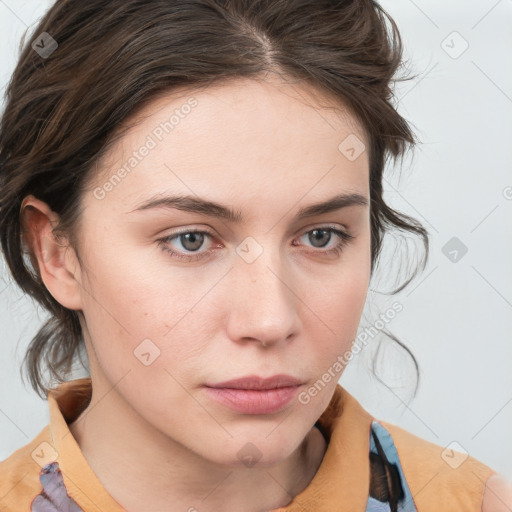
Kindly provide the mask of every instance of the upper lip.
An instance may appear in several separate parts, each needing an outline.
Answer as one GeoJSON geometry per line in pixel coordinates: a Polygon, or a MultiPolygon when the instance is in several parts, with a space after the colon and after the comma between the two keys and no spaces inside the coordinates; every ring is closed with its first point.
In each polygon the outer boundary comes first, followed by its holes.
{"type": "Polygon", "coordinates": [[[216,388],[245,389],[250,389],[265,390],[283,387],[297,386],[303,384],[300,380],[291,376],[283,374],[279,374],[268,378],[264,378],[257,376],[248,376],[227,381],[211,384],[207,384],[207,387],[216,388]]]}

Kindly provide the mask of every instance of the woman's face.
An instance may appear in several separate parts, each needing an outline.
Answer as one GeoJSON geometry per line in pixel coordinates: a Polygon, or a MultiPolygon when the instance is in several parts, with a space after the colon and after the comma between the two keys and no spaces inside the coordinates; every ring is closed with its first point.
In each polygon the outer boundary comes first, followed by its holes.
{"type": "Polygon", "coordinates": [[[191,93],[181,91],[153,101],[137,115],[138,122],[108,152],[90,190],[83,198],[84,211],[80,232],[80,268],[76,275],[85,322],[84,328],[94,388],[101,395],[113,389],[141,424],[209,460],[233,466],[245,464],[250,457],[263,465],[274,465],[294,452],[327,406],[341,374],[340,362],[353,343],[366,297],[370,275],[370,227],[368,157],[365,134],[347,111],[322,108],[317,104],[310,88],[269,81],[262,83],[245,79],[191,93]],[[269,377],[281,374],[292,376],[301,383],[276,406],[277,392],[214,392],[205,385],[250,376],[269,377]],[[358,194],[367,200],[363,203],[299,214],[314,204],[327,202],[340,194],[358,194]],[[352,235],[347,242],[332,229],[352,235]],[[160,201],[159,205],[144,207],[150,201],[160,201]],[[334,250],[339,243],[344,244],[338,255],[334,250]]]}

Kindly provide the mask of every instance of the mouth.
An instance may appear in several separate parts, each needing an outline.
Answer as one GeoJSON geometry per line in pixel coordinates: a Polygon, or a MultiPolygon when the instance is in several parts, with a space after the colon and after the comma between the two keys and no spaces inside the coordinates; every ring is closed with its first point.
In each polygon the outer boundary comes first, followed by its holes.
{"type": "Polygon", "coordinates": [[[212,384],[207,384],[204,388],[209,397],[219,403],[239,413],[256,415],[276,413],[285,408],[297,394],[299,389],[303,382],[291,376],[282,374],[267,378],[256,376],[250,376],[212,384]]]}
{"type": "Polygon", "coordinates": [[[302,381],[289,375],[281,374],[266,378],[253,375],[222,382],[211,384],[206,384],[207,387],[214,388],[233,389],[256,390],[270,390],[279,388],[299,386],[304,383],[302,381]]]}

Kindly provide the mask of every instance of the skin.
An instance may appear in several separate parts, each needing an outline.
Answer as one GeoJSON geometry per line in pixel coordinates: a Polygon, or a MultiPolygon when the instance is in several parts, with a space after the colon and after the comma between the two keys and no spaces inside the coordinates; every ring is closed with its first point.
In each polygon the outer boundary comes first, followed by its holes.
{"type": "Polygon", "coordinates": [[[51,235],[59,217],[33,195],[24,200],[23,218],[29,231],[27,236],[46,288],[63,306],[83,312],[82,325],[93,385],[92,402],[69,427],[90,465],[111,496],[128,511],[175,510],[236,510],[254,512],[285,506],[312,481],[328,446],[314,424],[331,400],[338,379],[333,379],[306,405],[295,398],[284,410],[264,415],[241,414],[209,398],[202,385],[249,375],[266,377],[282,373],[302,379],[301,391],[308,390],[353,345],[370,281],[369,161],[366,150],[352,162],[337,147],[351,133],[367,144],[364,131],[343,106],[306,85],[288,84],[270,76],[264,81],[241,79],[195,92],[175,91],[151,102],[138,113],[137,123],[110,148],[90,186],[100,188],[146,139],[153,129],[193,96],[199,104],[100,201],[92,192],[84,195],[78,250],[51,235]],[[153,195],[165,193],[193,194],[238,209],[245,219],[240,224],[176,209],[132,210],[153,195]],[[366,206],[356,205],[299,221],[295,219],[298,208],[327,199],[340,192],[357,192],[369,199],[366,206]],[[164,245],[184,254],[202,253],[204,258],[190,262],[173,259],[156,239],[195,229],[210,231],[197,251],[179,236],[164,245]],[[339,254],[325,255],[341,238],[328,230],[316,244],[311,231],[328,225],[354,235],[339,254]],[[151,339],[161,352],[147,367],[133,353],[144,339],[151,339]],[[264,251],[249,264],[235,250],[250,236],[264,251]],[[250,468],[236,455],[249,442],[257,447],[261,459],[250,468]]]}
{"type": "Polygon", "coordinates": [[[482,502],[482,512],[510,512],[512,509],[512,478],[506,476],[501,474],[494,474],[487,479],[482,502]]]}

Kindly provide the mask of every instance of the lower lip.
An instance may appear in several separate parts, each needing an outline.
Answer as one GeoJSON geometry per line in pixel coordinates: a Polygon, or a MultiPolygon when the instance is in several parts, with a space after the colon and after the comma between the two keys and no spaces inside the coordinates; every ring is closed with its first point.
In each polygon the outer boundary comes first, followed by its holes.
{"type": "Polygon", "coordinates": [[[206,391],[212,399],[217,401],[225,405],[238,412],[248,414],[269,414],[277,412],[281,410],[295,397],[300,386],[291,386],[265,390],[254,390],[223,388],[217,388],[205,387],[206,391]]]}

